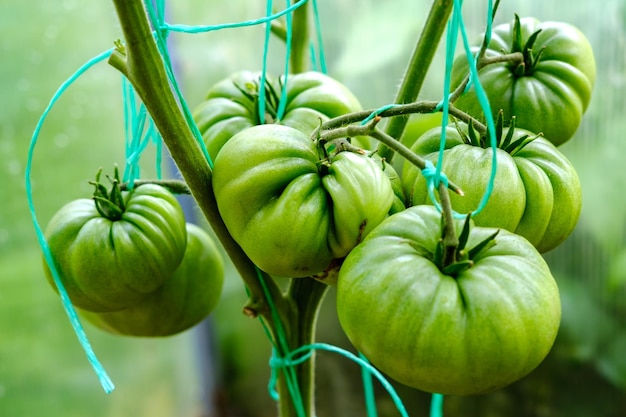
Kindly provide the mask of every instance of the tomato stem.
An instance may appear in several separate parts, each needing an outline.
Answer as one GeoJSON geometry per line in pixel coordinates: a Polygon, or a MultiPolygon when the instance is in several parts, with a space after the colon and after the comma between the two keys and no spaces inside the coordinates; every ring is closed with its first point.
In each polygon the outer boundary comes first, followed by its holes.
{"type": "MultiPolygon", "coordinates": [[[[453,0],[434,0],[410,60],[395,100],[397,104],[413,103],[417,98],[421,89],[446,26],[444,23],[448,20],[453,8],[453,0]]],[[[389,121],[384,130],[390,137],[399,138],[402,134],[408,121],[408,117],[397,117],[389,121]]],[[[395,151],[386,144],[381,143],[378,148],[379,155],[391,162],[395,151]]]]}
{"type": "Polygon", "coordinates": [[[304,72],[308,70],[310,61],[308,51],[309,51],[310,31],[310,20],[309,11],[311,2],[309,1],[294,10],[292,20],[292,32],[290,58],[290,71],[295,74],[304,72]]]}
{"type": "Polygon", "coordinates": [[[449,195],[448,190],[442,182],[439,182],[438,191],[440,198],[442,209],[442,242],[442,258],[440,268],[443,270],[453,264],[457,263],[457,250],[459,246],[459,240],[456,233],[453,212],[449,195]]]}
{"type": "MultiPolygon", "coordinates": [[[[380,117],[376,117],[370,122],[364,125],[350,125],[343,127],[333,129],[319,134],[319,140],[327,142],[339,138],[359,136],[369,136],[392,149],[421,170],[426,167],[426,163],[424,159],[412,151],[399,141],[396,140],[383,131],[376,127],[380,120],[380,117]]],[[[463,191],[458,186],[449,181],[448,188],[458,194],[463,195],[463,191]]]]}
{"type": "MultiPolygon", "coordinates": [[[[311,135],[313,139],[317,138],[320,131],[344,127],[350,124],[362,121],[370,117],[374,114],[378,117],[384,118],[402,116],[419,113],[433,113],[439,111],[439,102],[433,101],[417,101],[417,102],[399,105],[395,105],[382,111],[379,109],[370,109],[347,114],[333,118],[321,124],[311,135]]],[[[486,133],[487,127],[468,114],[454,106],[450,105],[449,110],[449,114],[457,119],[467,123],[471,120],[479,133],[486,133]]],[[[396,136],[392,136],[385,132],[389,136],[395,140],[396,136]]]]}

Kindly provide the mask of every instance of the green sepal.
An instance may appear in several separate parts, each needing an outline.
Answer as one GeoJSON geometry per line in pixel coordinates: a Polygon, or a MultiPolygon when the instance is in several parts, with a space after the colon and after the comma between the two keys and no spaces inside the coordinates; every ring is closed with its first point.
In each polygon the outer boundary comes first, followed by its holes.
{"type": "Polygon", "coordinates": [[[490,247],[492,247],[495,243],[495,239],[501,229],[498,229],[491,235],[475,246],[467,252],[467,256],[469,260],[475,259],[481,252],[490,247]]]}
{"type": "Polygon", "coordinates": [[[107,177],[112,184],[111,190],[109,192],[104,185],[100,183],[100,179],[102,171],[101,167],[97,172],[95,181],[88,182],[95,187],[94,192],[92,197],[98,212],[101,216],[113,221],[120,220],[126,209],[125,201],[120,188],[119,173],[117,165],[114,170],[114,178],[107,177]]]}
{"type": "Polygon", "coordinates": [[[457,254],[461,254],[462,252],[465,248],[467,244],[467,242],[469,238],[471,218],[471,213],[469,213],[466,217],[464,222],[463,227],[459,236],[459,243],[457,247],[457,254]]]}
{"type": "Polygon", "coordinates": [[[442,273],[449,276],[455,277],[460,273],[472,267],[474,263],[472,260],[468,259],[466,260],[458,261],[451,264],[443,268],[442,273]]]}
{"type": "Polygon", "coordinates": [[[543,48],[536,54],[533,53],[533,47],[541,31],[541,28],[531,34],[524,45],[522,45],[522,33],[519,15],[515,14],[512,36],[513,42],[512,41],[511,53],[521,52],[523,56],[523,62],[517,65],[513,70],[513,72],[516,77],[520,77],[532,74],[543,53],[543,48]]]}

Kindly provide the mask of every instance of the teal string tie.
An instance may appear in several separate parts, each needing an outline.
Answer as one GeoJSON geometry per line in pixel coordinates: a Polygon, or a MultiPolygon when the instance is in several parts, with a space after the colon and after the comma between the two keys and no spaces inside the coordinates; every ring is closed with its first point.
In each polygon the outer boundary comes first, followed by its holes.
{"type": "Polygon", "coordinates": [[[156,148],[156,174],[158,179],[162,179],[162,170],[161,166],[162,156],[162,139],[151,118],[144,104],[140,102],[137,107],[137,97],[131,83],[122,75],[123,85],[124,119],[125,131],[125,145],[126,163],[123,177],[123,181],[128,183],[128,189],[134,188],[134,181],[140,177],[140,159],[147,146],[152,143],[156,148]]]}
{"type": "MultiPolygon", "coordinates": [[[[450,88],[452,67],[456,48],[456,40],[460,32],[465,53],[470,69],[470,83],[475,87],[477,98],[485,115],[490,138],[490,143],[492,151],[492,164],[489,181],[477,208],[471,212],[472,217],[478,215],[485,207],[493,191],[497,167],[497,147],[495,133],[495,126],[487,95],[480,82],[476,65],[477,58],[472,54],[462,15],[462,0],[454,0],[452,15],[447,25],[446,50],[446,58],[444,84],[444,98],[436,105],[436,110],[443,112],[440,139],[440,145],[435,173],[430,173],[429,167],[424,171],[435,180],[429,182],[428,192],[431,201],[441,212],[441,205],[437,202],[434,190],[438,185],[444,158],[446,139],[446,130],[449,111],[450,88]]],[[[487,24],[486,39],[490,39],[492,23],[492,1],[489,0],[487,24]]],[[[454,212],[455,218],[461,218],[465,215],[454,212]]]]}
{"type": "MultiPolygon", "coordinates": [[[[377,380],[387,392],[402,417],[408,417],[408,414],[398,394],[390,382],[384,377],[380,371],[370,364],[367,359],[358,356],[344,349],[329,344],[321,343],[315,343],[302,346],[290,352],[283,359],[289,363],[294,358],[304,358],[301,355],[317,350],[334,353],[344,357],[354,362],[360,366],[377,380]]],[[[376,413],[370,409],[369,413],[376,413]]],[[[367,414],[371,417],[376,414],[367,414]]],[[[369,403],[373,406],[373,403],[369,403]]]]}
{"type": "Polygon", "coordinates": [[[317,46],[317,55],[320,59],[315,59],[315,48],[316,47],[312,46],[312,62],[316,64],[318,63],[316,70],[317,70],[327,75],[327,68],[321,27],[321,23],[317,4],[317,0],[312,0],[312,6],[314,18],[315,26],[315,31],[317,46]]]}
{"type": "MultiPolygon", "coordinates": [[[[276,117],[280,121],[283,117],[286,109],[287,99],[287,85],[289,73],[289,65],[291,50],[293,28],[292,17],[293,13],[288,13],[285,18],[286,24],[286,34],[285,47],[286,51],[283,75],[283,80],[280,99],[276,117]]],[[[269,38],[263,48],[267,51],[269,48],[269,38]]],[[[291,1],[287,0],[286,5],[290,6],[291,1]]]]}
{"type": "Polygon", "coordinates": [[[279,18],[292,12],[305,4],[309,0],[299,0],[299,1],[277,13],[269,14],[261,18],[239,22],[211,25],[196,25],[174,24],[163,23],[161,27],[165,30],[175,32],[180,32],[192,34],[203,33],[220,30],[253,26],[267,23],[279,18]]]}
{"type": "MultiPolygon", "coordinates": [[[[361,367],[361,375],[363,383],[364,395],[367,414],[367,417],[378,417],[374,388],[373,383],[373,376],[368,367],[361,367]]],[[[369,360],[359,351],[359,358],[365,362],[369,364],[369,360]]]]}
{"type": "Polygon", "coordinates": [[[430,417],[442,417],[443,415],[443,407],[444,397],[442,394],[434,393],[431,397],[430,417]]]}
{"type": "Polygon", "coordinates": [[[361,121],[360,125],[364,125],[386,111],[392,108],[399,106],[398,104],[388,104],[386,105],[381,107],[372,112],[368,117],[361,121]]]}
{"type": "Polygon", "coordinates": [[[66,290],[62,282],[54,261],[53,256],[37,218],[33,200],[31,176],[33,158],[34,152],[43,123],[56,102],[75,80],[91,67],[100,62],[107,59],[112,54],[113,48],[93,58],[82,66],[69,78],[62,84],[52,97],[40,118],[33,133],[29,147],[25,172],[25,183],[27,202],[38,241],[44,257],[52,275],[54,283],[59,293],[63,307],[68,317],[79,342],[100,382],[102,387],[107,394],[113,391],[115,387],[113,383],[95,354],[66,290]]]}

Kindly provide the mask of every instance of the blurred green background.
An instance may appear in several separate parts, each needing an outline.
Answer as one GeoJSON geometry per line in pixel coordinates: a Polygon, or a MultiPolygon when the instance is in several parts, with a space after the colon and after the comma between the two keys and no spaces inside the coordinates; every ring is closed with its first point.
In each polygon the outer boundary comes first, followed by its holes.
{"type": "MultiPolygon", "coordinates": [[[[110,396],[103,393],[79,345],[57,297],[44,280],[38,246],[26,202],[24,184],[26,156],[32,132],[47,103],[61,83],[90,58],[109,48],[121,34],[111,1],[92,2],[35,0],[0,4],[0,91],[2,95],[0,118],[0,358],[0,417],[61,416],[170,417],[211,415],[204,400],[215,399],[222,416],[272,416],[276,413],[267,392],[269,346],[259,324],[239,314],[246,297],[237,276],[230,271],[222,300],[208,325],[172,338],[153,340],[112,337],[87,326],[91,343],[118,388],[110,396]],[[207,362],[206,328],[212,332],[215,362],[207,362]]],[[[446,399],[445,416],[626,417],[626,194],[626,175],[623,168],[626,98],[626,1],[610,0],[599,3],[558,0],[517,2],[504,0],[496,22],[509,21],[515,12],[545,20],[562,20],[576,25],[588,36],[596,54],[598,74],[593,100],[577,135],[562,148],[579,172],[584,190],[584,210],[575,233],[566,243],[546,256],[563,293],[563,325],[553,352],[538,370],[515,385],[487,396],[446,399]]],[[[32,180],[38,219],[44,226],[56,210],[71,199],[88,196],[92,188],[87,184],[98,168],[125,164],[121,76],[104,62],[88,71],[65,93],[48,117],[35,150],[32,180]]],[[[399,0],[388,2],[346,0],[341,2],[318,1],[329,73],[350,87],[366,107],[380,107],[393,99],[407,60],[431,2],[423,0],[399,0]]],[[[194,35],[171,34],[170,40],[179,80],[188,103],[193,107],[212,83],[239,69],[259,69],[262,55],[262,28],[245,28],[194,35]]],[[[318,393],[319,416],[365,416],[359,371],[353,363],[324,354],[319,357],[318,393]]],[[[188,0],[168,3],[168,21],[173,23],[208,24],[242,21],[264,15],[265,2],[245,0],[234,2],[188,0]]],[[[332,291],[324,305],[318,336],[319,341],[349,347],[335,320],[332,291]]],[[[439,53],[421,96],[431,99],[442,97],[443,55],[439,53]]],[[[471,37],[483,30],[486,5],[466,1],[464,15],[471,37]]],[[[412,415],[427,415],[429,395],[398,387],[412,415]]],[[[278,73],[283,66],[283,48],[275,42],[270,51],[270,69],[278,73]]],[[[386,394],[377,393],[380,415],[397,416],[386,394]]],[[[141,173],[147,177],[154,175],[153,150],[145,155],[141,173]]]]}

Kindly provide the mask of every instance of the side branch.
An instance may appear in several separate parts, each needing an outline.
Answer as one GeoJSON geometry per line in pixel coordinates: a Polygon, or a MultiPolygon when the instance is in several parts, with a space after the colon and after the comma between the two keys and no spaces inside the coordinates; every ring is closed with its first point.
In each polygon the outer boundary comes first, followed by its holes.
{"type": "MultiPolygon", "coordinates": [[[[369,136],[377,140],[391,149],[403,157],[409,162],[421,170],[426,169],[426,162],[423,158],[416,154],[403,144],[390,136],[386,133],[378,128],[377,125],[381,118],[377,117],[370,122],[364,125],[359,126],[355,125],[350,125],[330,130],[321,134],[319,137],[320,140],[328,142],[332,140],[346,137],[365,136],[369,136]]],[[[464,195],[462,189],[450,181],[447,186],[450,190],[460,195],[464,195]]]]}

